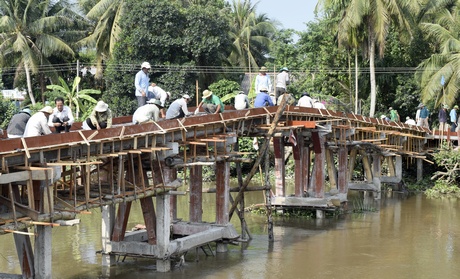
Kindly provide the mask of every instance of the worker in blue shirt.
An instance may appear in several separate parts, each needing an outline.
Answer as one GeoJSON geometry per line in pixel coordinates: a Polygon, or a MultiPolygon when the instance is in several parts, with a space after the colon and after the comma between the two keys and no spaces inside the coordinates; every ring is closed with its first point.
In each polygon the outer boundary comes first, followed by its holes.
{"type": "Polygon", "coordinates": [[[258,94],[257,95],[254,102],[254,106],[255,108],[259,107],[270,106],[274,106],[274,104],[271,98],[268,93],[268,89],[267,87],[263,87],[260,89],[260,93],[258,94]]]}

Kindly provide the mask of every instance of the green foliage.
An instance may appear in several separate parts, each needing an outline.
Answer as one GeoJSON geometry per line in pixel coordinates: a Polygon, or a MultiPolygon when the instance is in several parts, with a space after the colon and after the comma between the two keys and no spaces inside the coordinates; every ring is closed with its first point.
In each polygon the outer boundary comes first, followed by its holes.
{"type": "Polygon", "coordinates": [[[406,186],[408,191],[411,192],[422,192],[432,187],[433,186],[433,182],[427,177],[419,181],[406,181],[406,186]]]}
{"type": "Polygon", "coordinates": [[[92,95],[100,95],[102,91],[91,89],[84,89],[77,92],[77,87],[80,82],[81,78],[77,77],[73,80],[72,88],[69,87],[65,81],[65,80],[60,77],[59,78],[61,85],[48,85],[46,89],[52,90],[49,95],[55,97],[51,99],[53,103],[56,96],[60,96],[64,98],[66,105],[68,105],[75,115],[76,119],[85,119],[89,115],[91,111],[93,106],[98,102],[92,95]]]}
{"type": "Polygon", "coordinates": [[[19,74],[26,72],[28,91],[31,102],[35,105],[35,98],[33,94],[32,87],[34,74],[38,74],[39,79],[44,83],[44,67],[46,71],[47,78],[53,79],[57,78],[57,71],[53,65],[71,60],[75,54],[71,44],[80,38],[84,33],[82,30],[86,24],[81,16],[68,7],[65,1],[48,1],[32,0],[28,1],[16,0],[0,1],[0,35],[1,39],[0,50],[0,66],[16,68],[16,77],[25,77],[19,74]]]}
{"type": "Polygon", "coordinates": [[[457,151],[446,145],[443,145],[438,152],[433,155],[433,159],[437,165],[441,170],[436,171],[430,180],[436,180],[434,187],[425,191],[425,194],[430,197],[436,197],[447,194],[452,195],[457,195],[460,193],[460,189],[458,186],[458,182],[460,174],[460,152],[457,151]]]}
{"type": "Polygon", "coordinates": [[[137,72],[142,61],[149,61],[153,66],[149,79],[156,82],[164,89],[171,92],[174,99],[185,93],[195,92],[195,83],[198,79],[201,88],[207,88],[218,76],[216,71],[200,70],[200,67],[206,67],[219,66],[223,64],[230,46],[226,31],[228,27],[225,17],[216,16],[219,12],[218,8],[213,5],[202,6],[198,5],[191,5],[184,8],[179,3],[163,0],[153,2],[143,1],[127,0],[126,4],[130,7],[130,12],[124,14],[121,23],[120,43],[114,48],[113,59],[109,62],[107,73],[108,89],[107,96],[115,115],[128,114],[132,113],[136,107],[134,92],[134,77],[137,72]],[[123,67],[119,65],[128,65],[128,67],[123,67]]]}
{"type": "Polygon", "coordinates": [[[427,197],[432,198],[439,198],[447,196],[451,197],[455,197],[459,198],[460,196],[460,188],[456,185],[450,184],[445,181],[445,180],[437,180],[434,187],[426,190],[425,193],[427,197]]]}
{"type": "Polygon", "coordinates": [[[4,87],[2,76],[2,70],[0,67],[0,90],[5,88],[4,87]]]}
{"type": "MultiPolygon", "coordinates": [[[[337,98],[343,102],[349,103],[350,85],[354,81],[350,81],[347,72],[348,58],[346,50],[340,49],[334,39],[335,34],[329,27],[326,21],[319,22],[311,22],[307,24],[308,31],[300,33],[300,38],[296,44],[295,50],[289,49],[290,53],[297,53],[298,56],[286,61],[292,64],[287,64],[288,67],[299,68],[303,71],[290,74],[293,81],[288,87],[288,91],[293,94],[299,100],[301,93],[305,91],[323,100],[325,95],[337,98]]],[[[281,42],[277,42],[278,48],[278,52],[282,54],[283,47],[288,48],[287,43],[285,43],[290,41],[280,34],[280,38],[281,42]]]]}
{"type": "Polygon", "coordinates": [[[236,82],[225,79],[222,79],[210,85],[209,88],[213,93],[220,97],[223,103],[227,105],[232,105],[234,97],[237,95],[240,89],[240,85],[236,82]]]}
{"type": "Polygon", "coordinates": [[[0,128],[6,130],[7,127],[12,116],[18,112],[19,111],[13,101],[6,99],[5,99],[0,94],[0,115],[2,115],[2,120],[0,123],[0,128]]]}

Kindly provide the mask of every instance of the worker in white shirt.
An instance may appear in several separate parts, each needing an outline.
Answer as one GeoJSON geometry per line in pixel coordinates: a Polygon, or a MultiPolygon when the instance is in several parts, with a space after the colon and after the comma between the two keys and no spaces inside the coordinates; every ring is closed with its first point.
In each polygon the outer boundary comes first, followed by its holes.
{"type": "Polygon", "coordinates": [[[160,87],[155,84],[157,83],[151,83],[149,87],[148,88],[148,93],[149,91],[148,98],[149,100],[153,98],[159,100],[162,107],[163,107],[161,110],[160,108],[161,117],[164,118],[166,117],[166,113],[164,108],[166,106],[166,101],[170,99],[170,97],[171,93],[164,90],[160,87]]]}
{"type": "Polygon", "coordinates": [[[64,105],[64,100],[62,97],[58,97],[55,99],[55,103],[56,107],[53,109],[53,113],[50,116],[48,121],[48,125],[55,128],[55,133],[61,133],[62,131],[69,132],[69,131],[71,127],[74,122],[74,118],[71,110],[70,107],[64,105]]]}
{"type": "Polygon", "coordinates": [[[30,137],[51,134],[52,132],[48,124],[48,120],[49,116],[53,113],[53,108],[49,106],[46,106],[32,116],[31,116],[26,125],[23,137],[30,137]]]}

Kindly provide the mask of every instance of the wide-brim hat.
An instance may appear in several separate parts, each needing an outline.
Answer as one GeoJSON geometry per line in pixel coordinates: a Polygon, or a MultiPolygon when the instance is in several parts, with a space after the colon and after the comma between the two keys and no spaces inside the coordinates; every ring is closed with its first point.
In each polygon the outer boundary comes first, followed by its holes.
{"type": "Polygon", "coordinates": [[[260,92],[268,92],[268,88],[266,87],[261,87],[260,92]]]}
{"type": "Polygon", "coordinates": [[[154,104],[158,106],[159,108],[163,108],[162,104],[161,106],[161,101],[157,99],[152,99],[146,102],[149,104],[154,104]]]}
{"type": "Polygon", "coordinates": [[[184,94],[182,97],[185,99],[190,99],[190,96],[188,94],[184,94]]]}
{"type": "Polygon", "coordinates": [[[457,109],[460,107],[457,105],[455,105],[454,108],[457,109]]]}
{"type": "Polygon", "coordinates": [[[108,107],[108,103],[107,105],[104,101],[98,101],[97,105],[95,106],[94,110],[98,112],[103,112],[107,111],[108,107]]]}
{"type": "Polygon", "coordinates": [[[212,91],[208,90],[204,90],[203,93],[202,99],[203,98],[207,98],[211,96],[213,94],[212,91]]]}
{"type": "Polygon", "coordinates": [[[264,66],[262,66],[259,71],[262,72],[266,72],[269,70],[264,66]]]}
{"type": "Polygon", "coordinates": [[[418,107],[419,108],[423,107],[425,105],[422,103],[420,103],[418,107]]]}
{"type": "Polygon", "coordinates": [[[26,113],[30,115],[31,114],[31,110],[28,108],[24,108],[23,107],[22,112],[26,113]]]}
{"type": "Polygon", "coordinates": [[[151,68],[151,64],[150,66],[149,62],[143,62],[141,65],[141,69],[145,68],[150,69],[151,68]]]}
{"type": "Polygon", "coordinates": [[[50,106],[46,106],[39,111],[44,112],[49,114],[52,114],[53,112],[53,108],[50,106]]]}
{"type": "Polygon", "coordinates": [[[285,71],[289,72],[288,71],[290,70],[286,67],[284,67],[280,69],[280,72],[285,71]]]}
{"type": "Polygon", "coordinates": [[[382,116],[379,118],[384,119],[387,117],[385,115],[380,115],[382,116]]]}

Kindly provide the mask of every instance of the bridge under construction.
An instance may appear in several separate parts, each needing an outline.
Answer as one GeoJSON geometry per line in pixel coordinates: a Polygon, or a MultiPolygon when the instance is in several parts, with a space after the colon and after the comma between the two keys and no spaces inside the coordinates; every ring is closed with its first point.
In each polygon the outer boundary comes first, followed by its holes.
{"type": "Polygon", "coordinates": [[[316,211],[316,218],[324,218],[324,211],[335,210],[347,204],[348,190],[367,191],[379,199],[382,183],[399,183],[402,178],[403,158],[406,166],[416,166],[418,179],[422,177],[422,168],[429,142],[433,137],[428,130],[420,127],[347,113],[286,105],[285,99],[279,106],[227,111],[219,114],[201,114],[187,118],[132,125],[130,116],[113,119],[113,128],[94,131],[76,129],[72,132],[35,137],[2,140],[0,146],[0,234],[13,233],[23,278],[51,278],[51,251],[53,227],[71,222],[80,214],[88,213],[89,208],[102,208],[102,260],[104,267],[116,263],[116,255],[154,258],[159,273],[171,270],[171,262],[192,249],[216,242],[216,252],[227,252],[227,243],[251,237],[244,216],[244,193],[248,191],[265,191],[269,240],[273,240],[271,208],[303,208],[316,211]],[[132,201],[140,201],[146,229],[133,232],[126,232],[132,201]],[[216,194],[215,222],[202,222],[202,192],[216,194]],[[255,159],[250,159],[237,148],[239,140],[246,137],[262,139],[255,159]],[[285,176],[288,151],[293,153],[295,186],[294,195],[287,194],[285,176]],[[180,221],[177,217],[177,195],[189,195],[189,219],[180,221]],[[203,165],[215,167],[215,188],[205,190],[202,186],[203,165]],[[260,169],[264,169],[265,179],[259,186],[249,186],[251,179],[260,169]],[[275,180],[273,186],[269,178],[270,148],[274,151],[275,180]],[[230,188],[230,164],[236,164],[238,187],[230,188]],[[241,232],[237,231],[229,221],[235,214],[241,222],[241,232]],[[242,174],[241,165],[244,161],[254,164],[249,172],[242,174]],[[358,161],[363,174],[361,179],[354,176],[358,161]],[[183,171],[185,180],[178,177],[178,171],[183,171]],[[35,240],[32,248],[31,236],[35,240]]]}

